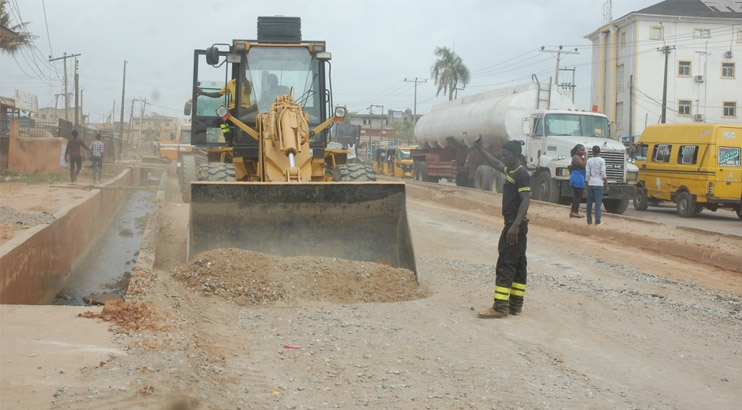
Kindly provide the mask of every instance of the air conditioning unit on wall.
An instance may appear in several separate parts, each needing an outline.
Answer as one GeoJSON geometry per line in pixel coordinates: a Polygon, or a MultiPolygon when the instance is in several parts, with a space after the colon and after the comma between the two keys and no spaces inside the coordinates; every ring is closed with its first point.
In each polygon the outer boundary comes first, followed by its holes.
{"type": "Polygon", "coordinates": [[[696,75],[695,78],[695,82],[702,83],[704,80],[704,76],[702,75],[696,75]]]}
{"type": "Polygon", "coordinates": [[[703,122],[704,120],[704,115],[702,114],[695,114],[694,116],[694,120],[698,122],[703,122]]]}
{"type": "Polygon", "coordinates": [[[731,50],[727,50],[729,51],[725,51],[724,56],[725,58],[729,59],[733,58],[733,54],[731,50]]]}

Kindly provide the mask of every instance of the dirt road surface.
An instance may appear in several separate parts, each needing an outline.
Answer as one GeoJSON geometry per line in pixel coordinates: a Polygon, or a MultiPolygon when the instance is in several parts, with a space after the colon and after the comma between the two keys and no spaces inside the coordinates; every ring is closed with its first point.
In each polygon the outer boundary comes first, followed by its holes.
{"type": "Polygon", "coordinates": [[[476,319],[476,312],[492,304],[497,239],[502,225],[497,194],[410,182],[407,204],[421,287],[402,282],[389,289],[367,280],[371,274],[389,274],[370,265],[313,258],[285,260],[255,257],[256,263],[235,250],[204,256],[184,265],[188,205],[179,202],[175,180],[169,183],[155,270],[134,275],[126,304],[104,308],[105,321],[96,318],[99,308],[80,321],[97,322],[101,329],[109,328],[117,351],[98,364],[68,367],[62,376],[50,370],[42,375],[44,382],[57,388],[44,405],[30,398],[29,390],[13,389],[3,396],[1,408],[14,408],[13,403],[27,403],[26,408],[79,409],[322,409],[326,408],[459,409],[737,409],[742,399],[742,242],[735,235],[712,234],[610,215],[604,217],[605,226],[587,227],[584,221],[566,218],[566,207],[532,202],[528,240],[529,276],[523,315],[497,320],[476,319]],[[317,285],[351,294],[351,299],[336,300],[325,292],[303,290],[317,285]],[[369,302],[349,290],[370,286],[379,297],[369,302]],[[385,297],[400,292],[399,299],[385,297]]]}

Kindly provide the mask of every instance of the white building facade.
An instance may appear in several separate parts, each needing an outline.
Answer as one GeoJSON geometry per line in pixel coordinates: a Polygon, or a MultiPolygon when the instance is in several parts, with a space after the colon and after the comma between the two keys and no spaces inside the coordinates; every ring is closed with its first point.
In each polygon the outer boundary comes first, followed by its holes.
{"type": "Polygon", "coordinates": [[[667,0],[615,20],[585,37],[593,42],[591,97],[591,104],[608,115],[612,123],[614,136],[626,143],[633,143],[647,125],[664,122],[671,123],[705,122],[714,123],[742,123],[742,72],[742,2],[732,0],[667,0]]]}

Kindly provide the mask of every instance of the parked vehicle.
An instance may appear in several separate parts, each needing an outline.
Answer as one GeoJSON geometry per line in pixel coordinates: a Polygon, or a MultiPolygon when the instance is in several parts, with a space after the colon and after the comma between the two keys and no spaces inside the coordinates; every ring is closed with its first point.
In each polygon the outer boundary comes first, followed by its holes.
{"type": "Polygon", "coordinates": [[[570,99],[548,86],[539,84],[535,76],[532,83],[465,97],[435,106],[431,113],[421,116],[415,128],[415,137],[421,148],[412,152],[415,179],[435,182],[442,178],[455,179],[458,186],[472,186],[479,189],[501,191],[503,180],[472,147],[473,141],[481,135],[486,151],[499,157],[503,144],[510,140],[518,140],[524,144],[525,163],[531,176],[533,199],[556,203],[570,203],[573,193],[569,181],[570,151],[577,143],[589,148],[597,144],[606,163],[610,191],[603,200],[606,210],[613,213],[623,213],[635,195],[635,183],[638,170],[628,162],[623,144],[611,138],[608,118],[604,114],[577,110],[570,99]]]}
{"type": "Polygon", "coordinates": [[[412,178],[414,166],[411,153],[416,147],[412,146],[388,146],[376,150],[373,163],[375,172],[379,174],[400,178],[412,178]]]}
{"type": "Polygon", "coordinates": [[[648,206],[663,201],[673,201],[676,205],[678,214],[682,217],[692,217],[706,209],[715,211],[719,208],[730,208],[735,210],[738,216],[742,220],[742,166],[740,162],[742,147],[742,125],[694,123],[690,124],[665,124],[649,126],[644,130],[635,147],[633,156],[636,164],[640,169],[634,206],[637,210],[646,210],[648,206]]]}

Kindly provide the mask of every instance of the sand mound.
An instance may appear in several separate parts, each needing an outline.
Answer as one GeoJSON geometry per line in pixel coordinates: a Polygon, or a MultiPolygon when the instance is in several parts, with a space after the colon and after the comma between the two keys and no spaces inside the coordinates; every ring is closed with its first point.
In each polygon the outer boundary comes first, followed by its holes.
{"type": "Polygon", "coordinates": [[[424,298],[430,293],[427,289],[418,285],[413,272],[370,262],[362,262],[322,257],[278,257],[245,250],[229,248],[208,251],[196,255],[187,266],[174,269],[173,273],[176,278],[186,283],[188,287],[202,294],[219,296],[233,301],[239,305],[257,305],[299,300],[318,301],[337,303],[372,302],[393,302],[424,298]]]}

